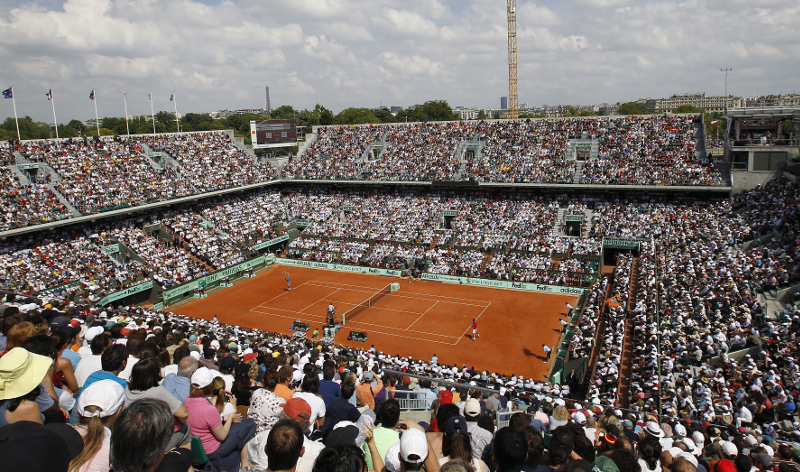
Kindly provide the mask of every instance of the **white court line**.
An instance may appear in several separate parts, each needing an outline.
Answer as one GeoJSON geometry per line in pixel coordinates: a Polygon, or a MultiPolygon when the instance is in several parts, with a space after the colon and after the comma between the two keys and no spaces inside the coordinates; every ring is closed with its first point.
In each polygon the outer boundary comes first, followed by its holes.
{"type": "MultiPolygon", "coordinates": [[[[263,302],[257,306],[261,306],[274,300],[290,292],[284,289],[284,291],[279,295],[263,302]]],[[[296,289],[312,281],[308,281],[303,283],[302,283],[295,288],[296,289]]]]}
{"type": "MultiPolygon", "coordinates": [[[[452,300],[470,300],[460,298],[442,296],[431,294],[420,294],[426,296],[450,299],[450,300],[437,300],[445,303],[449,303],[483,307],[484,305],[454,301],[449,301],[452,300]]],[[[388,294],[392,296],[418,300],[425,301],[438,301],[435,299],[429,299],[398,294],[395,292],[388,294]]],[[[375,293],[374,288],[367,290],[358,290],[350,288],[346,289],[356,292],[375,293]]],[[[331,288],[340,288],[325,285],[318,283],[313,283],[310,280],[309,285],[331,288]]],[[[487,303],[487,307],[491,302],[480,300],[471,300],[470,301],[487,303]]],[[[350,287],[368,288],[353,285],[339,284],[350,287]]]]}
{"type": "MultiPolygon", "coordinates": [[[[441,334],[409,329],[397,328],[389,326],[369,323],[361,321],[353,321],[350,323],[355,323],[363,325],[386,329],[396,329],[400,331],[407,331],[445,338],[457,338],[454,336],[441,334]]],[[[322,318],[322,316],[304,312],[300,312],[293,310],[280,309],[276,308],[270,308],[273,310],[284,311],[289,313],[302,314],[310,316],[322,318]]],[[[293,318],[292,316],[280,315],[255,309],[260,307],[255,307],[249,311],[251,311],[289,318],[293,318]]]]}
{"type": "Polygon", "coordinates": [[[337,289],[332,292],[324,297],[321,298],[315,301],[311,304],[301,310],[300,312],[304,312],[305,310],[318,303],[321,301],[322,301],[326,300],[324,299],[332,295],[342,289],[337,289]]]}
{"type": "MultiPolygon", "coordinates": [[[[465,331],[459,338],[456,342],[456,345],[462,339],[464,338],[467,333],[471,328],[471,323],[470,326],[465,331]]],[[[488,304],[487,307],[479,314],[477,318],[474,319],[477,321],[479,319],[488,307],[488,304]]]]}
{"type": "Polygon", "coordinates": [[[432,309],[438,302],[437,300],[430,308],[423,313],[413,322],[405,329],[407,329],[411,328],[414,324],[432,309]]]}
{"type": "MultiPolygon", "coordinates": [[[[290,319],[299,319],[302,321],[317,321],[316,319],[312,320],[306,320],[297,317],[282,315],[259,310],[254,308],[249,311],[290,319]]],[[[420,340],[419,337],[406,336],[402,335],[371,330],[371,332],[410,339],[420,340]]],[[[453,345],[457,344],[457,340],[455,343],[449,343],[441,341],[431,340],[422,340],[426,342],[431,342],[448,345],[453,345]]],[[[448,336],[431,333],[427,333],[418,331],[415,331],[420,333],[443,337],[450,338],[455,338],[452,336],[448,336]]],[[[317,315],[305,313],[292,312],[309,316],[313,318],[322,318],[317,315]]],[[[370,324],[356,321],[352,322],[364,325],[368,325],[370,324]]],[[[388,328],[388,327],[381,325],[373,325],[383,328],[388,328]]],[[[408,330],[413,331],[415,330],[408,330]]]]}

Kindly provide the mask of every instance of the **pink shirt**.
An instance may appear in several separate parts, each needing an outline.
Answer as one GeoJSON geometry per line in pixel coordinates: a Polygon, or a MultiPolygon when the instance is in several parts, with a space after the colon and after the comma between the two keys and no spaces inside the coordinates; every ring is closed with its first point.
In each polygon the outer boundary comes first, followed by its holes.
{"type": "Polygon", "coordinates": [[[204,397],[194,397],[190,396],[183,402],[189,413],[189,417],[187,423],[191,428],[192,435],[200,438],[206,454],[212,454],[217,450],[221,443],[214,436],[211,430],[221,424],[219,411],[204,397]]]}

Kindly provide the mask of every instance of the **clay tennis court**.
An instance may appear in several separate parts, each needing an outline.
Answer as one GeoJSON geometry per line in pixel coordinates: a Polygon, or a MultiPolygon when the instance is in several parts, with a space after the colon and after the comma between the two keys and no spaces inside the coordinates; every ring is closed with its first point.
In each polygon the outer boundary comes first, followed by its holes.
{"type": "Polygon", "coordinates": [[[405,279],[281,265],[273,265],[252,279],[246,279],[229,288],[212,291],[206,298],[194,300],[171,309],[175,313],[211,320],[215,314],[220,322],[293,335],[291,327],[296,319],[310,325],[309,338],[316,327],[322,332],[329,303],[333,303],[339,323],[342,314],[364,302],[392,282],[400,283],[400,290],[387,294],[346,323],[336,336],[337,343],[368,348],[373,344],[378,351],[428,360],[436,353],[441,363],[465,365],[479,369],[543,379],[550,365],[543,363],[542,343],[555,348],[560,338],[560,321],[566,313],[566,302],[575,305],[578,297],[572,296],[480,287],[418,280],[412,283],[405,279]],[[370,339],[365,343],[346,340],[350,330],[367,332],[370,339]],[[471,324],[473,318],[478,320],[480,338],[473,342],[471,324]],[[292,291],[286,291],[286,271],[292,279],[292,291]]]}

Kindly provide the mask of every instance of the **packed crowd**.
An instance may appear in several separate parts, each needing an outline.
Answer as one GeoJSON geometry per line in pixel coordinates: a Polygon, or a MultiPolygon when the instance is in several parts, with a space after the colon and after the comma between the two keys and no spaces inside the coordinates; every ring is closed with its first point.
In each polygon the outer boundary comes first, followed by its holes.
{"type": "Polygon", "coordinates": [[[278,175],[276,169],[269,164],[256,162],[232,143],[227,133],[221,132],[171,135],[154,138],[148,137],[142,141],[154,150],[166,152],[180,164],[184,177],[201,192],[207,192],[246,185],[276,179],[278,175]]]}
{"type": "Polygon", "coordinates": [[[61,178],[52,184],[80,213],[89,214],[127,206],[135,206],[188,195],[194,193],[189,183],[169,168],[155,169],[148,161],[142,149],[141,142],[135,138],[116,137],[97,140],[81,139],[27,143],[21,150],[28,159],[48,164],[61,178]]]}
{"type": "Polygon", "coordinates": [[[568,140],[580,134],[579,121],[567,120],[511,120],[495,123],[484,123],[478,126],[478,133],[483,142],[478,156],[468,161],[460,177],[465,180],[524,183],[536,182],[555,183],[572,183],[576,168],[575,161],[566,160],[566,152],[568,140]]]}
{"type": "Polygon", "coordinates": [[[35,183],[23,185],[18,176],[8,167],[0,167],[0,231],[31,225],[40,224],[60,220],[71,216],[69,210],[61,203],[53,192],[43,184],[35,183]]]}
{"type": "Polygon", "coordinates": [[[595,184],[638,185],[694,185],[713,186],[722,184],[719,172],[713,164],[699,161],[695,154],[696,142],[695,131],[692,118],[682,117],[652,116],[648,117],[604,119],[599,121],[597,127],[592,131],[599,141],[599,159],[589,161],[584,164],[581,182],[595,184]]]}
{"type": "Polygon", "coordinates": [[[317,137],[300,159],[291,160],[283,169],[283,177],[314,180],[319,179],[362,180],[363,156],[368,147],[379,142],[388,129],[381,126],[367,125],[351,127],[327,127],[319,129],[317,137]]]}
{"type": "MultiPolygon", "coordinates": [[[[188,443],[196,436],[207,460],[202,470],[394,471],[419,469],[472,471],[599,470],[606,472],[688,472],[724,470],[793,472],[800,457],[797,428],[781,428],[775,421],[787,412],[747,403],[748,396],[779,387],[796,391],[798,385],[769,372],[772,363],[787,359],[747,359],[742,370],[755,381],[730,397],[731,404],[744,400],[736,410],[716,401],[720,382],[696,382],[684,403],[691,403],[694,391],[709,402],[701,416],[687,410],[661,417],[640,404],[628,411],[614,406],[616,384],[633,257],[620,255],[609,293],[616,302],[599,345],[577,346],[572,352],[600,350],[601,365],[586,402],[574,399],[573,385],[557,385],[440,362],[435,355],[430,361],[390,355],[379,351],[327,344],[132,307],[104,309],[51,299],[35,301],[7,297],[2,305],[0,416],[0,447],[5,465],[34,471],[99,470],[186,470],[197,460],[188,443]],[[420,399],[431,411],[430,422],[400,420],[402,401],[420,399]],[[53,447],[48,454],[26,454],[34,437],[53,447]],[[439,381],[420,380],[407,374],[425,375],[439,381]],[[66,429],[51,426],[56,422],[68,422],[66,429]]],[[[576,333],[596,331],[609,280],[605,278],[593,287],[576,333]]],[[[651,311],[645,289],[643,298],[636,295],[634,316],[651,311]]],[[[640,273],[649,278],[648,262],[640,273]]],[[[789,363],[786,373],[797,374],[789,363]]],[[[756,337],[772,337],[766,330],[756,337]]],[[[785,391],[785,405],[793,396],[785,391]]]]}
{"type": "MultiPolygon", "coordinates": [[[[285,178],[308,179],[420,181],[456,179],[514,183],[571,183],[577,180],[575,161],[566,159],[569,140],[592,137],[599,145],[599,160],[584,162],[581,182],[598,184],[721,185],[722,179],[713,163],[696,161],[693,117],[652,116],[477,122],[429,123],[394,125],[319,128],[317,136],[306,152],[287,163],[283,171],[285,178]],[[368,151],[375,144],[374,153],[368,151]]],[[[277,170],[269,164],[256,162],[233,144],[226,132],[209,132],[138,138],[118,137],[27,142],[17,148],[27,159],[48,164],[56,173],[52,185],[81,213],[87,214],[278,179],[277,170]],[[156,164],[147,157],[150,150],[169,154],[179,165],[174,170],[168,159],[156,164]]],[[[45,208],[55,200],[43,189],[25,189],[29,207],[45,208]]],[[[9,165],[15,162],[12,148],[5,144],[0,150],[0,164],[9,165]]],[[[34,214],[32,219],[16,218],[10,224],[14,226],[39,223],[34,214]]]]}

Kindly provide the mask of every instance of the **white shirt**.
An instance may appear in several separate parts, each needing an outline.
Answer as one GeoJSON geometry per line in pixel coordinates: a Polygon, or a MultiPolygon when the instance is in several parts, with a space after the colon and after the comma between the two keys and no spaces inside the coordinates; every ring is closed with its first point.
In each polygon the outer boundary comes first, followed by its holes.
{"type": "Polygon", "coordinates": [[[128,357],[126,366],[124,370],[120,372],[119,377],[124,380],[129,381],[133,368],[139,360],[139,359],[130,355],[128,357]]]}
{"type": "Polygon", "coordinates": [[[315,428],[313,425],[317,418],[323,418],[326,413],[326,409],[324,401],[318,396],[314,394],[306,392],[295,392],[291,398],[300,398],[306,401],[309,405],[311,409],[311,417],[309,418],[309,422],[313,431],[315,428]]]}
{"type": "Polygon", "coordinates": [[[102,370],[101,355],[92,355],[82,359],[75,371],[75,376],[79,387],[83,387],[86,380],[92,373],[102,370]]]}

